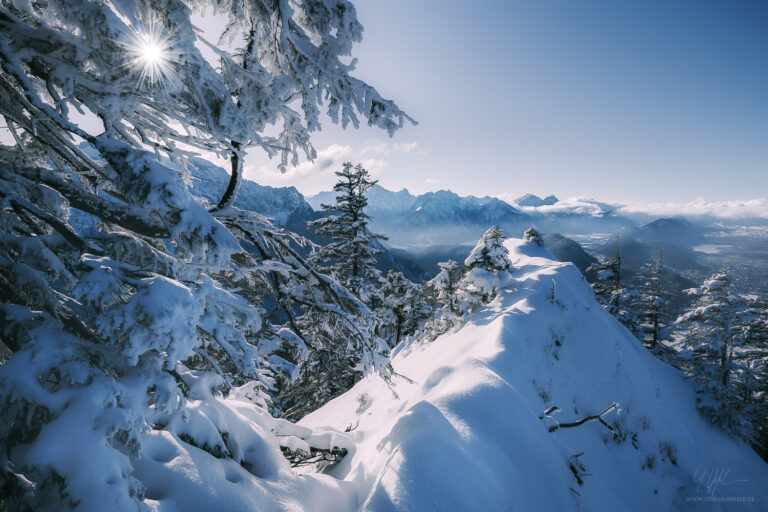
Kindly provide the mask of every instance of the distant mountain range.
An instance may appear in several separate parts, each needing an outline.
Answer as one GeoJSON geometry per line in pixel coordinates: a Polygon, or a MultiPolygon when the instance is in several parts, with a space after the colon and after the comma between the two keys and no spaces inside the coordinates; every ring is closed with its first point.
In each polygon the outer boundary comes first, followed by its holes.
{"type": "MultiPolygon", "coordinates": [[[[494,197],[461,196],[451,191],[444,190],[415,195],[404,189],[394,192],[377,185],[370,190],[367,197],[369,202],[367,211],[372,218],[371,227],[389,236],[391,245],[410,250],[418,250],[437,245],[452,245],[473,244],[486,229],[495,224],[501,225],[509,235],[518,236],[528,227],[534,226],[543,231],[573,233],[613,232],[634,227],[634,223],[629,219],[618,214],[614,206],[587,199],[573,200],[562,202],[553,195],[543,198],[530,194],[524,195],[509,203],[494,197]]],[[[307,198],[307,202],[315,209],[335,201],[335,193],[329,190],[307,198]]]]}
{"type": "Polygon", "coordinates": [[[712,230],[693,224],[684,218],[662,218],[626,231],[625,235],[638,241],[650,244],[657,244],[694,245],[703,243],[705,239],[705,234],[712,230]]]}
{"type": "MultiPolygon", "coordinates": [[[[249,180],[242,180],[234,205],[239,208],[254,211],[272,219],[275,225],[301,235],[318,244],[323,244],[327,242],[306,228],[307,222],[323,216],[323,212],[315,211],[295,187],[277,187],[263,186],[249,180]]],[[[203,159],[195,158],[190,161],[190,169],[193,177],[192,188],[194,194],[214,203],[219,201],[229,182],[229,174],[223,169],[203,159]]],[[[379,246],[385,251],[377,257],[380,270],[385,273],[391,268],[400,271],[413,281],[421,281],[432,276],[412,260],[401,255],[390,251],[385,246],[379,246]]],[[[294,248],[305,255],[309,250],[306,246],[298,246],[294,248]]]]}
{"type": "MultiPolygon", "coordinates": [[[[495,223],[506,222],[514,222],[529,217],[504,201],[491,197],[460,196],[452,191],[442,190],[416,196],[404,189],[397,192],[390,191],[376,184],[367,195],[369,201],[368,212],[376,222],[421,227],[443,224],[482,225],[489,226],[495,223]]],[[[306,199],[317,210],[323,204],[334,203],[335,192],[322,192],[306,199]]]]}
{"type": "MultiPolygon", "coordinates": [[[[380,270],[397,269],[416,282],[428,279],[436,273],[436,262],[451,258],[461,261],[483,232],[492,225],[500,224],[511,237],[519,237],[530,225],[542,232],[545,244],[558,259],[575,263],[583,271],[599,257],[609,257],[615,249],[614,233],[620,235],[622,254],[626,265],[632,272],[656,256],[659,246],[664,246],[664,264],[680,274],[679,287],[691,285],[682,275],[697,279],[708,269],[700,264],[701,254],[694,251],[694,247],[705,242],[711,229],[681,218],[662,218],[641,225],[619,212],[617,206],[588,199],[559,200],[553,195],[542,198],[528,193],[509,203],[494,197],[462,196],[447,190],[415,195],[406,190],[392,191],[377,185],[368,192],[368,213],[372,218],[371,229],[389,237],[379,261],[380,270]]],[[[243,179],[235,205],[271,217],[276,225],[297,233],[319,244],[327,242],[306,229],[307,221],[324,216],[321,204],[334,204],[336,193],[329,191],[305,198],[295,187],[269,187],[243,179]]],[[[191,159],[193,193],[212,202],[218,201],[226,188],[230,177],[225,170],[203,159],[191,159]]]]}
{"type": "MultiPolygon", "coordinates": [[[[512,236],[519,236],[527,227],[534,226],[544,232],[580,233],[628,231],[636,227],[630,219],[617,214],[613,206],[592,200],[560,201],[553,195],[542,198],[528,193],[509,203],[494,197],[461,196],[451,191],[444,190],[415,195],[404,189],[394,192],[377,185],[368,192],[368,214],[372,217],[371,228],[388,236],[388,245],[409,250],[422,249],[437,245],[472,245],[489,226],[499,223],[512,236]]],[[[249,180],[243,180],[235,204],[239,208],[253,210],[273,219],[275,224],[313,239],[313,235],[306,228],[306,221],[320,217],[321,204],[335,204],[335,192],[329,191],[305,198],[295,187],[277,187],[263,186],[249,180]]],[[[225,170],[203,159],[195,158],[190,161],[193,178],[193,193],[214,203],[220,199],[229,181],[229,176],[225,170]]]]}
{"type": "MultiPolygon", "coordinates": [[[[301,193],[294,187],[277,187],[263,186],[249,180],[242,180],[234,205],[242,209],[254,211],[273,219],[276,225],[285,228],[291,216],[310,217],[314,211],[301,193]]],[[[199,158],[193,158],[189,162],[193,178],[192,189],[194,194],[204,198],[215,204],[219,201],[227,187],[230,177],[226,171],[206,160],[199,158]]]]}

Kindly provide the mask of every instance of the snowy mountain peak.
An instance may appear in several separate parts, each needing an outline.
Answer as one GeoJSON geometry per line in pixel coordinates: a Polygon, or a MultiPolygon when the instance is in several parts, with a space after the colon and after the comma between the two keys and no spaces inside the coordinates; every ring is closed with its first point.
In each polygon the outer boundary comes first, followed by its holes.
{"type": "Polygon", "coordinates": [[[543,199],[538,196],[528,193],[520,197],[519,197],[512,202],[520,206],[536,207],[553,205],[559,201],[555,195],[549,195],[543,199]]]}
{"type": "MultiPolygon", "coordinates": [[[[475,239],[493,224],[501,224],[512,232],[521,231],[531,223],[527,214],[520,211],[511,205],[495,197],[461,196],[450,190],[441,190],[414,196],[405,189],[393,192],[377,185],[367,193],[368,201],[367,213],[372,217],[371,228],[390,236],[390,243],[396,246],[420,245],[438,243],[469,242],[475,239]]],[[[335,200],[335,192],[328,191],[306,198],[314,208],[320,208],[321,204],[332,204],[335,200]]]]}
{"type": "Polygon", "coordinates": [[[387,209],[396,210],[404,210],[410,208],[414,203],[416,198],[408,190],[404,188],[399,191],[391,191],[379,185],[376,185],[368,191],[367,196],[370,204],[376,204],[378,208],[386,205],[387,209]]]}
{"type": "MultiPolygon", "coordinates": [[[[379,185],[376,185],[366,192],[370,208],[385,211],[404,211],[410,208],[416,200],[416,196],[413,195],[405,188],[398,191],[391,191],[379,185]]],[[[320,210],[323,204],[332,204],[335,202],[336,192],[332,191],[324,191],[306,198],[307,202],[316,210],[320,210]]]]}
{"type": "Polygon", "coordinates": [[[428,192],[420,196],[419,199],[426,200],[436,199],[441,200],[447,200],[452,201],[461,199],[459,195],[449,190],[442,189],[434,192],[428,192]]]}
{"type": "MultiPolygon", "coordinates": [[[[244,178],[241,183],[235,203],[236,207],[257,212],[273,219],[278,226],[285,227],[290,216],[298,211],[304,214],[311,212],[312,208],[305,200],[302,194],[293,186],[280,188],[260,185],[244,178]]],[[[228,173],[222,168],[202,158],[192,158],[189,162],[193,179],[192,187],[195,194],[215,203],[220,199],[228,184],[230,178],[228,173]]]]}

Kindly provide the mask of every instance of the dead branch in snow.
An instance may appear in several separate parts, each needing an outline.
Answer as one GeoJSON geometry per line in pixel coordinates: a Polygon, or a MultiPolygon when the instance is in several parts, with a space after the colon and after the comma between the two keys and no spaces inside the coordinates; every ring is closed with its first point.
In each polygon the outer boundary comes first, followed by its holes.
{"type": "MultiPolygon", "coordinates": [[[[617,432],[617,428],[609,424],[602,418],[605,415],[618,407],[618,403],[614,402],[599,414],[594,415],[590,415],[573,422],[564,423],[560,423],[555,420],[555,424],[549,427],[548,431],[553,432],[559,429],[566,428],[572,428],[580,426],[591,421],[597,420],[610,431],[614,433],[617,432]]],[[[551,406],[540,416],[540,420],[546,417],[554,419],[552,414],[561,410],[558,406],[551,406]]]]}

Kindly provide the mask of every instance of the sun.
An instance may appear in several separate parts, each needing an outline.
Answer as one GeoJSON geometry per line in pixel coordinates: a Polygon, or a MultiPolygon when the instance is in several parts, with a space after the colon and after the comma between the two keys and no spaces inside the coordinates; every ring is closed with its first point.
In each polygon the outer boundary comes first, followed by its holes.
{"type": "Polygon", "coordinates": [[[148,81],[152,84],[163,81],[171,71],[170,60],[171,55],[169,41],[158,33],[152,31],[147,33],[139,34],[138,40],[133,52],[134,54],[134,66],[141,71],[140,81],[148,81]]]}
{"type": "Polygon", "coordinates": [[[130,69],[139,73],[139,87],[147,83],[153,86],[168,80],[173,72],[173,63],[175,56],[171,43],[171,38],[162,32],[161,28],[156,23],[150,23],[145,29],[134,31],[125,46],[129,58],[127,64],[130,69]]]}
{"type": "Polygon", "coordinates": [[[148,40],[139,48],[142,58],[145,62],[145,66],[153,66],[160,65],[165,60],[166,60],[161,47],[156,41],[148,40]]]}

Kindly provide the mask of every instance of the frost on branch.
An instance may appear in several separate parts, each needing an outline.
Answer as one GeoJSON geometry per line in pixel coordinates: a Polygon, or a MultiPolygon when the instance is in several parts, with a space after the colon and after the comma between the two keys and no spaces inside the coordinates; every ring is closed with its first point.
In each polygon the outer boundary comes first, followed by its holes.
{"type": "Polygon", "coordinates": [[[230,207],[232,197],[215,209],[190,193],[186,161],[201,150],[231,159],[238,170],[249,147],[280,157],[280,168],[304,155],[315,156],[308,135],[318,128],[322,106],[335,122],[357,125],[362,119],[391,133],[409,119],[397,106],[349,74],[352,68],[341,61],[362,34],[353,6],[347,2],[216,2],[216,11],[227,18],[228,51],[202,40],[189,18],[201,3],[67,0],[0,4],[0,114],[15,143],[0,147],[0,322],[3,364],[0,368],[0,476],[4,506],[34,509],[103,508],[102,496],[92,489],[110,489],[110,505],[116,509],[148,509],[144,487],[134,475],[146,444],[166,435],[190,448],[233,459],[257,476],[269,475],[285,463],[276,444],[264,452],[278,455],[271,463],[249,459],[238,447],[244,438],[270,439],[268,431],[242,426],[224,397],[232,396],[254,416],[261,407],[280,412],[275,398],[292,385],[311,354],[326,351],[354,362],[358,376],[374,370],[388,377],[389,366],[368,308],[342,285],[308,265],[290,245],[302,240],[273,226],[265,217],[230,207]],[[135,54],[150,33],[162,38],[163,72],[148,81],[135,54]],[[345,332],[344,343],[328,349],[323,334],[345,332]],[[208,46],[219,61],[209,63],[199,49],[208,46]]]}
{"type": "Polygon", "coordinates": [[[423,287],[408,280],[402,272],[389,270],[382,286],[381,290],[385,297],[379,313],[379,332],[391,347],[395,347],[403,339],[416,333],[421,324],[431,313],[430,305],[426,302],[423,287]]]}

